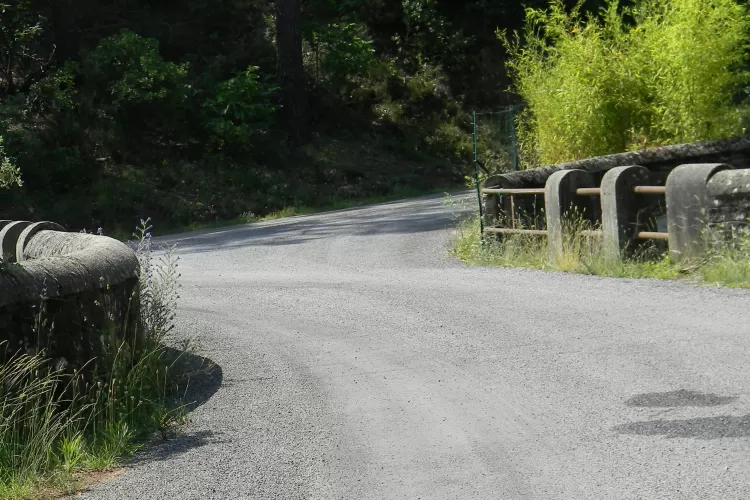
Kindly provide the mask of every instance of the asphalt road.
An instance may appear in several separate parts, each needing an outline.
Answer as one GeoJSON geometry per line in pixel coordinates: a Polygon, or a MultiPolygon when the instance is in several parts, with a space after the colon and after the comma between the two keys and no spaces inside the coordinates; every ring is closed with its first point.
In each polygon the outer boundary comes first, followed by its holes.
{"type": "Polygon", "coordinates": [[[178,236],[183,284],[179,313],[180,331],[198,333],[202,352],[222,368],[221,386],[194,414],[184,436],[142,454],[127,473],[83,495],[92,499],[309,499],[693,499],[750,499],[750,292],[696,287],[678,283],[611,279],[520,270],[468,268],[446,256],[452,216],[439,196],[350,210],[178,236]]]}

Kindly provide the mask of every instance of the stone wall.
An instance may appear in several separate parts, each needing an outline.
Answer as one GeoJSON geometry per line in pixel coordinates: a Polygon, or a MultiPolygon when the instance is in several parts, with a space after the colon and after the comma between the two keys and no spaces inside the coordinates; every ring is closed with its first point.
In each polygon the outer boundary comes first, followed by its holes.
{"type": "Polygon", "coordinates": [[[63,232],[57,224],[0,221],[0,243],[4,252],[0,269],[0,339],[3,343],[0,356],[10,356],[20,351],[31,354],[44,350],[47,357],[54,359],[58,368],[81,370],[89,377],[94,376],[98,362],[105,361],[111,350],[124,342],[135,349],[141,342],[138,305],[139,262],[133,251],[124,244],[108,237],[87,234],[63,232]]]}

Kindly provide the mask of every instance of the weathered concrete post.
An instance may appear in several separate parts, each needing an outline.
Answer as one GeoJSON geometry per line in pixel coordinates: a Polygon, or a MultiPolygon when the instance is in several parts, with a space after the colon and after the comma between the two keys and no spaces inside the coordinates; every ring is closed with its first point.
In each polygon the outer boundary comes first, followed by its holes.
{"type": "MultiPolygon", "coordinates": [[[[500,217],[500,197],[496,194],[484,194],[482,195],[484,206],[484,227],[491,227],[497,225],[500,217]]],[[[497,178],[497,176],[490,176],[484,183],[482,187],[485,188],[497,188],[502,186],[502,181],[497,178]]]]}
{"type": "Polygon", "coordinates": [[[750,168],[745,169],[725,170],[718,172],[710,178],[707,184],[707,192],[711,200],[710,207],[708,213],[710,223],[719,227],[729,234],[741,228],[746,231],[750,225],[750,168]]]}
{"type": "Polygon", "coordinates": [[[641,166],[624,166],[611,169],[603,176],[601,186],[602,222],[602,234],[605,258],[614,260],[620,258],[623,254],[632,250],[635,246],[639,229],[639,212],[644,208],[643,200],[638,198],[633,192],[633,188],[638,185],[643,185],[647,183],[651,175],[649,170],[641,166]]]}
{"type": "Polygon", "coordinates": [[[711,202],[707,187],[708,182],[716,173],[733,168],[725,164],[690,164],[676,167],[667,178],[666,188],[667,221],[669,237],[669,247],[670,257],[675,261],[686,261],[699,257],[702,249],[701,233],[707,226],[708,211],[711,202]]]}
{"type": "Polygon", "coordinates": [[[545,209],[547,226],[548,246],[550,258],[554,259],[562,254],[564,250],[564,225],[567,218],[577,212],[583,217],[592,218],[593,214],[592,199],[588,197],[581,197],[576,194],[577,188],[594,187],[594,180],[591,175],[582,170],[573,169],[554,172],[548,179],[545,186],[545,209]]]}

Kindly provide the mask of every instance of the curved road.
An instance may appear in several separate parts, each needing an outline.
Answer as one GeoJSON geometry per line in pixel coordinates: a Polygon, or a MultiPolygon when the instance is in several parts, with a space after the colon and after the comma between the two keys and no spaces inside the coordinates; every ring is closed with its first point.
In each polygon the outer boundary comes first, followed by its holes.
{"type": "Polygon", "coordinates": [[[611,279],[520,270],[468,268],[446,257],[452,215],[437,196],[330,213],[178,236],[183,284],[179,313],[181,330],[199,332],[202,352],[221,366],[224,380],[216,393],[195,411],[185,436],[153,448],[123,475],[83,495],[92,499],[586,499],[749,499],[750,492],[750,292],[693,287],[678,283],[611,279]]]}

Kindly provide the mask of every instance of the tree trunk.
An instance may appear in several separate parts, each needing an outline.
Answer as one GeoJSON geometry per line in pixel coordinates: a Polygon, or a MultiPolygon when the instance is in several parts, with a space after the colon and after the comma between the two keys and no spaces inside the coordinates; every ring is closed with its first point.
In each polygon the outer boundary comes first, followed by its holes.
{"type": "Polygon", "coordinates": [[[77,58],[80,47],[80,39],[77,24],[77,10],[78,6],[76,0],[52,0],[52,23],[56,47],[55,57],[59,63],[63,64],[68,60],[77,58]]]}
{"type": "Polygon", "coordinates": [[[299,145],[309,140],[310,136],[308,117],[306,83],[302,57],[301,16],[300,0],[276,0],[275,6],[276,10],[277,72],[280,84],[282,109],[282,113],[286,130],[291,140],[299,145]]]}

